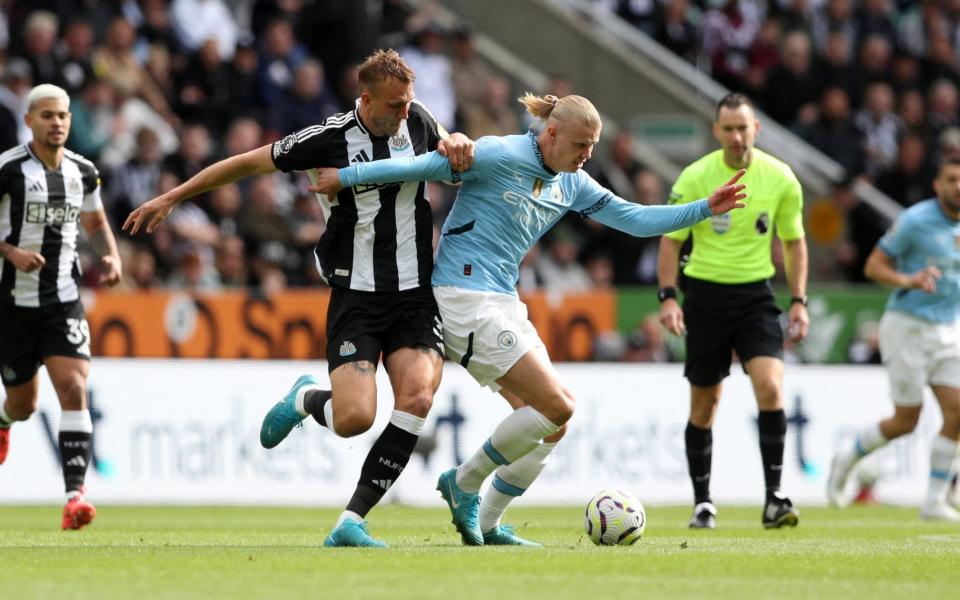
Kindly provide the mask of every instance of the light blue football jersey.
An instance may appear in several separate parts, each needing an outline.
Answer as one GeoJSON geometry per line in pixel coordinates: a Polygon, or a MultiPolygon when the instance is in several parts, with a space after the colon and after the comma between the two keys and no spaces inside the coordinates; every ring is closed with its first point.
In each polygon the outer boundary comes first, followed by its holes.
{"type": "Polygon", "coordinates": [[[892,293],[887,303],[887,309],[899,311],[931,322],[948,323],[956,321],[960,312],[960,222],[951,220],[942,211],[936,199],[928,199],[909,208],[900,215],[896,224],[879,242],[879,247],[896,262],[896,269],[901,273],[912,274],[928,266],[937,266],[942,273],[934,293],[929,294],[921,290],[899,289],[892,293]]]}
{"type": "Polygon", "coordinates": [[[706,200],[675,206],[643,206],[620,198],[601,186],[582,169],[572,173],[554,173],[543,164],[536,136],[529,134],[480,138],[476,143],[474,164],[464,173],[453,173],[447,159],[435,152],[411,158],[390,159],[356,164],[338,171],[343,187],[367,184],[385,184],[409,181],[462,181],[462,186],[442,230],[432,280],[433,286],[454,286],[466,289],[514,294],[520,262],[537,240],[569,210],[638,237],[654,236],[692,225],[712,215],[706,200]]]}

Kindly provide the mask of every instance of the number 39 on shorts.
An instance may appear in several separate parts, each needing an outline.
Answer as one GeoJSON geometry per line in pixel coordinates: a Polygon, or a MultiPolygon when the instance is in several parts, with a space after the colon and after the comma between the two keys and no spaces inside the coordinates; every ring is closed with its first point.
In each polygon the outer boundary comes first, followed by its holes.
{"type": "Polygon", "coordinates": [[[68,318],[66,320],[68,329],[67,336],[67,341],[74,346],[79,354],[90,355],[90,336],[89,325],[86,319],[68,318]]]}

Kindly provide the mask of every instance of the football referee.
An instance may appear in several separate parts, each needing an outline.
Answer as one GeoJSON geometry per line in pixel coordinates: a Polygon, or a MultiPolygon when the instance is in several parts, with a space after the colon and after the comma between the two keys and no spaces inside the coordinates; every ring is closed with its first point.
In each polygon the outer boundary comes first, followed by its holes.
{"type": "Polygon", "coordinates": [[[750,99],[734,92],[719,101],[712,132],[722,148],[704,156],[685,168],[671,190],[670,203],[686,203],[703,197],[741,168],[747,170],[741,181],[750,190],[746,208],[702,221],[690,228],[662,236],[658,264],[660,320],[669,331],[677,335],[686,334],[685,376],[691,384],[691,411],[685,434],[686,455],[696,500],[690,528],[715,528],[717,511],[710,498],[712,431],[724,379],[729,373],[734,351],[751,380],[759,410],[759,441],[767,494],[761,519],[765,529],[797,525],[800,513],[780,491],[785,436],[787,427],[782,398],[783,362],[783,335],[770,281],[776,270],[771,258],[771,240],[774,230],[781,241],[791,298],[787,333],[797,343],[807,334],[809,319],[806,308],[807,252],[802,221],[802,187],[788,165],[753,147],[760,126],[750,99]],[[681,248],[691,234],[694,247],[684,271],[683,307],[677,302],[678,266],[681,248]]]}

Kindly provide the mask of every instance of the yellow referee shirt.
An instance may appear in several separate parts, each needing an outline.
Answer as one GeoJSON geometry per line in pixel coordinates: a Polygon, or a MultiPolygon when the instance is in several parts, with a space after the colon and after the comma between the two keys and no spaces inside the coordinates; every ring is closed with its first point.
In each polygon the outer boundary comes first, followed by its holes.
{"type": "MultiPolygon", "coordinates": [[[[702,221],[691,227],[666,234],[668,238],[681,242],[693,234],[693,251],[683,273],[691,277],[721,284],[738,284],[768,279],[774,275],[775,269],[771,259],[771,243],[774,226],[780,239],[787,241],[804,238],[801,185],[788,165],[754,147],[752,162],[739,182],[746,185],[746,207],[702,221]]],[[[737,172],[724,163],[722,150],[717,150],[699,159],[684,169],[672,188],[669,200],[670,204],[686,203],[709,196],[718,187],[730,179],[737,172]]]]}

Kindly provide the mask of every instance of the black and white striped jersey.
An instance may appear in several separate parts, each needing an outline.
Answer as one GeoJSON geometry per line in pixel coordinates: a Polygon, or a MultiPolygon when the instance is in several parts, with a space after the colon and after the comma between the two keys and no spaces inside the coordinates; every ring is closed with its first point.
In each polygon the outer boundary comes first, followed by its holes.
{"type": "Polygon", "coordinates": [[[49,170],[27,145],[20,145],[0,155],[0,239],[23,250],[40,252],[46,263],[41,269],[28,273],[17,270],[11,262],[0,259],[0,301],[28,308],[73,301],[79,298],[80,271],[77,250],[80,213],[97,211],[102,207],[98,171],[92,162],[66,149],[59,170],[49,170]]]}
{"type": "MultiPolygon", "coordinates": [[[[401,291],[429,285],[433,266],[431,209],[423,181],[391,184],[360,186],[342,190],[332,204],[324,194],[317,195],[326,220],[326,230],[316,246],[315,251],[319,272],[331,286],[361,291],[401,291]]],[[[346,167],[352,163],[399,157],[410,157],[435,150],[444,132],[426,108],[414,100],[410,106],[408,119],[402,121],[398,133],[392,136],[372,136],[360,120],[357,109],[329,117],[322,123],[289,135],[275,143],[272,148],[273,162],[282,171],[300,170],[309,171],[317,167],[346,167]]]]}

